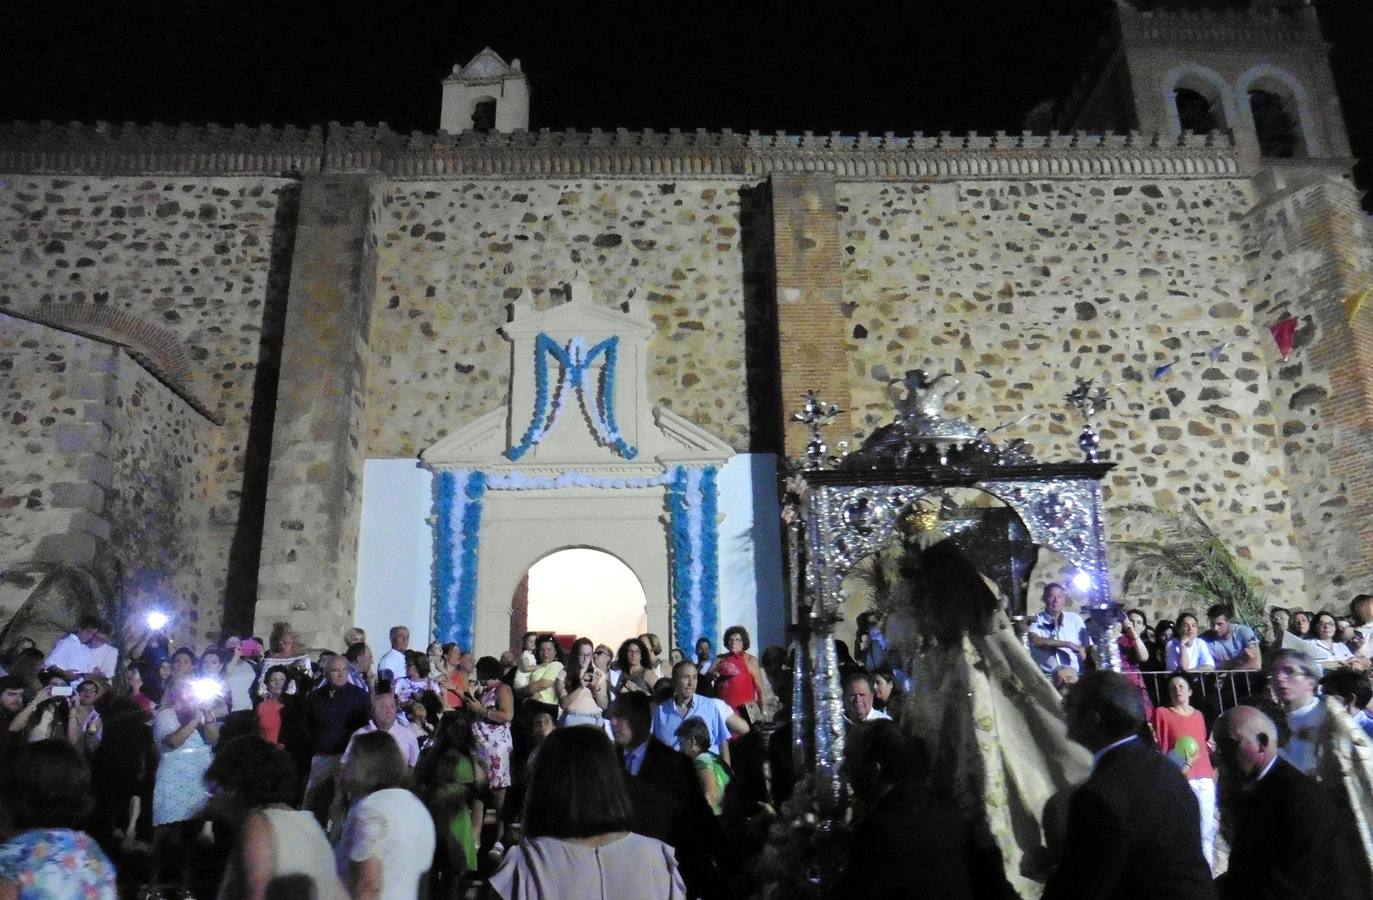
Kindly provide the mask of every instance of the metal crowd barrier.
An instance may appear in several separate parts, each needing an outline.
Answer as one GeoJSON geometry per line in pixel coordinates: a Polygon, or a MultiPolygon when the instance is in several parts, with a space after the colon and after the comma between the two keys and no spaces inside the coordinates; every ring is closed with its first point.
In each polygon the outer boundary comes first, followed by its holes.
{"type": "Polygon", "coordinates": [[[1140,672],[1148,695],[1156,707],[1170,705],[1168,682],[1174,675],[1184,674],[1192,688],[1191,704],[1205,714],[1208,725],[1227,710],[1243,703],[1252,696],[1262,697],[1266,689],[1266,677],[1260,670],[1228,671],[1185,673],[1146,671],[1140,672]]]}

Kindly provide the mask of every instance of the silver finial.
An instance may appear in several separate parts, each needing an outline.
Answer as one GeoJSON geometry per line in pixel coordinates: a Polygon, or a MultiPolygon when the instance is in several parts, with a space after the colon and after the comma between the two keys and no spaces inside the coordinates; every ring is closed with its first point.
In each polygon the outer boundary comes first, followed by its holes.
{"type": "Polygon", "coordinates": [[[807,469],[818,469],[823,467],[828,457],[828,447],[823,438],[821,427],[831,424],[842,410],[836,405],[827,403],[819,398],[815,391],[811,390],[806,393],[802,410],[792,415],[792,421],[806,425],[811,435],[806,447],[807,469]]]}

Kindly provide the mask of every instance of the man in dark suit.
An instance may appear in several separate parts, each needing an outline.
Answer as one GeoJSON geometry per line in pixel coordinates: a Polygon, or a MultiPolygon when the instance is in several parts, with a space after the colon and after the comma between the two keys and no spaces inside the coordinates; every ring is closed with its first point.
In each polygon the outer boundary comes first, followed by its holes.
{"type": "Polygon", "coordinates": [[[626,772],[627,784],[634,809],[635,832],[660,840],[674,847],[688,892],[694,897],[728,897],[722,877],[723,834],[706,800],[690,759],[651,735],[651,703],[646,695],[626,691],[608,707],[606,712],[626,772]]]}
{"type": "Polygon", "coordinates": [[[1324,787],[1278,756],[1278,729],[1273,720],[1256,708],[1240,706],[1226,713],[1213,729],[1222,775],[1221,806],[1234,829],[1228,870],[1218,881],[1221,897],[1260,900],[1306,897],[1370,897],[1368,865],[1347,810],[1339,810],[1324,787]]]}
{"type": "Polygon", "coordinates": [[[853,795],[852,854],[834,896],[864,900],[904,900],[911,897],[936,897],[942,900],[993,900],[1017,897],[1003,875],[1002,860],[991,841],[981,842],[953,799],[932,788],[927,751],[921,740],[907,736],[890,719],[858,723],[848,734],[843,769],[853,795]]]}
{"type": "Polygon", "coordinates": [[[1091,776],[1075,791],[1070,802],[1066,852],[1043,894],[1045,900],[1088,898],[1180,898],[1207,900],[1217,894],[1202,852],[1198,803],[1178,768],[1140,737],[1145,723],[1139,689],[1115,672],[1099,671],[1084,675],[1065,700],[1069,736],[1095,754],[1091,776]]]}

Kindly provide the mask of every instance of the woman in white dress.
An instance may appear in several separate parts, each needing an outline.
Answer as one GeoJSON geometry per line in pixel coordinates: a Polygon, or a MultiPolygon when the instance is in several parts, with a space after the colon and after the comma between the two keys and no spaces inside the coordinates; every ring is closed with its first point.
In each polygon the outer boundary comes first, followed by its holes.
{"type": "Polygon", "coordinates": [[[182,845],[188,843],[201,828],[210,794],[203,777],[212,760],[212,748],[217,740],[219,728],[214,715],[196,696],[190,678],[174,678],[168,686],[153,724],[153,737],[160,757],[154,780],[152,820],[154,826],[153,853],[155,879],[160,880],[161,865],[170,862],[177,867],[183,884],[189,881],[189,854],[182,845]]]}
{"type": "Polygon", "coordinates": [[[424,804],[408,789],[409,770],[394,738],[382,731],[356,734],[351,743],[351,754],[340,776],[340,786],[350,806],[337,852],[338,871],[354,900],[413,900],[421,895],[434,856],[436,840],[433,822],[424,804]]]}
{"type": "Polygon", "coordinates": [[[216,789],[210,809],[213,816],[230,824],[240,837],[228,862],[218,894],[219,900],[260,900],[273,891],[320,900],[345,900],[348,896],[336,872],[333,852],[314,815],[291,806],[296,792],[296,773],[287,752],[257,736],[243,736],[224,743],[204,777],[216,789]]]}

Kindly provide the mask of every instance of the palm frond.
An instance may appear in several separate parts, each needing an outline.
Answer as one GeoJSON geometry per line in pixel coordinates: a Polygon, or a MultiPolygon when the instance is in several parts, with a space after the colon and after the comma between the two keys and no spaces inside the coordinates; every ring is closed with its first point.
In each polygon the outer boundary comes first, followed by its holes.
{"type": "Polygon", "coordinates": [[[1192,504],[1170,509],[1139,503],[1126,503],[1116,508],[1130,534],[1140,536],[1112,542],[1112,546],[1123,552],[1129,561],[1122,578],[1122,593],[1127,593],[1133,586],[1149,586],[1180,591],[1205,606],[1224,603],[1233,607],[1236,619],[1255,628],[1263,627],[1267,605],[1267,599],[1260,580],[1249,571],[1192,504]]]}

